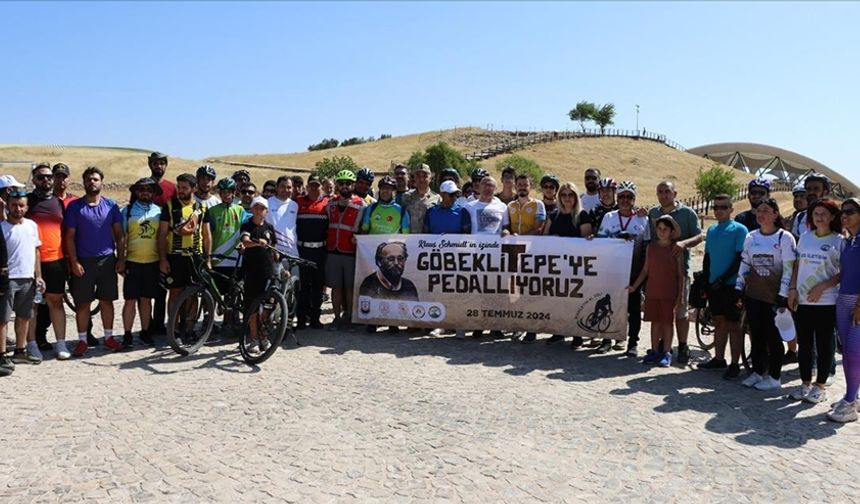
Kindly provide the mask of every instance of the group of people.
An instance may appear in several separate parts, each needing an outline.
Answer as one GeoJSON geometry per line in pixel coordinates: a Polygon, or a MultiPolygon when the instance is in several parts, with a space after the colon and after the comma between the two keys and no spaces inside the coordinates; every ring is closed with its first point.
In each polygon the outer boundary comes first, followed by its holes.
{"type": "MultiPolygon", "coordinates": [[[[123,207],[101,194],[105,174],[94,166],[81,174],[85,194],[78,198],[67,193],[68,165],[40,163],[32,167],[32,192],[8,174],[0,177],[1,224],[0,265],[5,265],[0,306],[0,374],[11,374],[15,363],[38,363],[51,347],[46,338],[47,328],[53,324],[57,359],[85,355],[90,346],[102,343],[91,334],[91,302],[99,301],[106,348],[117,351],[133,346],[132,326],[137,313],[141,320],[140,343],[153,345],[153,335],[164,331],[164,313],[184,287],[194,281],[193,256],[201,257],[227,277],[240,262],[240,249],[247,252],[242,268],[247,301],[262,293],[279,254],[297,255],[318,265],[298,271],[301,289],[295,329],[323,328],[320,318],[324,296],[329,288],[334,316],[329,331],[356,332],[352,316],[357,234],[457,234],[544,235],[633,241],[634,251],[628,287],[627,342],[572,336],[571,348],[592,347],[597,354],[618,350],[637,358],[642,317],[651,323],[651,340],[641,362],[661,366],[689,363],[690,250],[705,241],[702,288],[693,290],[708,302],[715,327],[715,356],[698,367],[724,370],[725,379],[738,378],[745,337],[740,322],[745,311],[751,337],[752,372],[742,384],[762,391],[780,388],[783,362],[798,359],[802,384],[788,396],[814,403],[824,402],[834,369],[837,334],[842,347],[847,393],[828,414],[833,421],[855,421],[860,372],[860,319],[857,233],[860,229],[860,200],[852,198],[838,204],[829,198],[830,180],[812,173],[794,191],[794,215],[782,216],[767,179],[757,178],[748,183],[749,209],[732,218],[734,201],[726,193],[713,200],[715,223],[703,233],[697,213],[679,201],[674,183],[662,180],[655,189],[659,204],[649,209],[636,205],[638,189],[634,183],[603,177],[598,167],[585,170],[584,191],[547,173],[539,181],[537,197],[532,194],[532,179],[507,166],[498,180],[478,167],[462,185],[458,170],[444,167],[437,175],[424,163],[411,169],[401,164],[379,179],[367,168],[340,171],[332,180],[284,176],[264,183],[260,194],[248,171],[240,170],[220,180],[210,165],[169,180],[167,155],[155,152],[147,158],[151,175],[130,186],[130,202],[123,207]],[[66,344],[63,298],[68,278],[76,310],[77,342],[71,350],[66,344]],[[118,275],[123,275],[122,335],[113,335],[113,302],[118,299],[118,275]],[[785,352],[779,321],[787,310],[792,315],[797,336],[785,352]],[[6,354],[6,327],[14,312],[16,343],[11,358],[6,354]]],[[[361,289],[415,289],[381,269],[374,284],[361,289]]],[[[394,248],[377,252],[392,271],[402,269],[406,256],[394,248]]],[[[536,333],[514,335],[522,344],[535,342],[536,333]]],[[[546,343],[564,342],[565,335],[551,335],[546,343]]]]}

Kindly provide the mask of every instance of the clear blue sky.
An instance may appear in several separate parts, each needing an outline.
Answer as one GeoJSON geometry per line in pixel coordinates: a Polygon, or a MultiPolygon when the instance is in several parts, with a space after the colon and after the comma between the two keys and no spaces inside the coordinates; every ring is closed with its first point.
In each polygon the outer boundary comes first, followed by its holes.
{"type": "Polygon", "coordinates": [[[325,137],[396,135],[466,125],[529,129],[560,129],[574,127],[565,114],[579,99],[617,105],[616,127],[634,129],[636,103],[641,106],[640,125],[690,147],[725,141],[749,141],[777,145],[811,157],[858,180],[856,126],[860,118],[860,67],[858,63],[860,5],[848,3],[409,3],[68,3],[0,4],[2,60],[0,142],[136,146],[194,158],[219,154],[299,151],[325,137]]]}

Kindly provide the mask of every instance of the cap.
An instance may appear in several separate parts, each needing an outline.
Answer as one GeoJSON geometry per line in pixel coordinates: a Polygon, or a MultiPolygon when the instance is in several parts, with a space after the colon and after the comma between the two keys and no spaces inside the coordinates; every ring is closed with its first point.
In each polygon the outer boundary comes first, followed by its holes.
{"type": "Polygon", "coordinates": [[[431,168],[426,163],[422,163],[416,167],[414,171],[417,173],[417,172],[421,171],[425,172],[429,174],[432,174],[431,168]]]}
{"type": "Polygon", "coordinates": [[[55,176],[59,174],[68,177],[70,176],[70,172],[69,168],[66,164],[62,163],[58,163],[53,166],[52,171],[55,176]]]}
{"type": "Polygon", "coordinates": [[[439,188],[440,193],[455,194],[460,192],[460,190],[454,182],[449,180],[447,180],[441,184],[439,188]]]}
{"type": "Polygon", "coordinates": [[[778,310],[774,319],[775,324],[779,332],[782,339],[787,342],[792,341],[796,338],[796,332],[793,318],[788,308],[781,311],[778,310]]]}
{"type": "Polygon", "coordinates": [[[150,153],[149,158],[150,160],[161,159],[166,159],[168,156],[165,154],[157,151],[150,153]]]}
{"type": "Polygon", "coordinates": [[[51,169],[51,167],[50,163],[46,162],[39,162],[34,165],[31,171],[31,173],[33,173],[37,170],[41,168],[44,168],[51,169]]]}
{"type": "Polygon", "coordinates": [[[315,174],[310,174],[307,178],[306,184],[308,185],[315,184],[320,185],[321,183],[319,176],[315,174]]]}
{"type": "Polygon", "coordinates": [[[23,188],[26,186],[19,182],[11,175],[2,175],[0,178],[0,189],[3,189],[11,187],[16,187],[23,188]]]}
{"type": "Polygon", "coordinates": [[[268,202],[265,198],[258,196],[251,201],[251,205],[252,209],[255,206],[260,205],[267,209],[269,208],[268,206],[268,202]]]}
{"type": "Polygon", "coordinates": [[[141,187],[146,186],[153,186],[153,190],[155,195],[161,195],[161,189],[157,182],[153,179],[149,177],[145,177],[138,180],[132,185],[128,188],[131,192],[141,187]]]}

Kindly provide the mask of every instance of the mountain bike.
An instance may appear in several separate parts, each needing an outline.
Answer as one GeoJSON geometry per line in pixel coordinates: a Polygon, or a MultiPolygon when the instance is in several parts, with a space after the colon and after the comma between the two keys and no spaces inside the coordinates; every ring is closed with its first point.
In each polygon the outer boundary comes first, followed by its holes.
{"type": "MultiPolygon", "coordinates": [[[[191,254],[193,269],[193,283],[182,290],[169,312],[167,327],[167,340],[174,351],[183,356],[195,353],[207,342],[214,328],[216,315],[223,315],[222,331],[238,334],[244,327],[244,283],[241,279],[240,269],[241,255],[237,265],[229,276],[208,268],[206,257],[198,254],[191,254]],[[222,293],[218,286],[219,282],[229,286],[227,292],[222,293]]],[[[226,255],[213,255],[212,257],[224,259],[226,255]]]]}
{"type": "MultiPolygon", "coordinates": [[[[696,309],[695,329],[697,341],[702,349],[708,351],[712,349],[715,345],[714,335],[715,329],[709,305],[704,308],[696,309]]],[[[749,352],[746,345],[747,337],[750,333],[745,309],[741,310],[740,325],[743,334],[744,348],[741,354],[744,369],[750,370],[749,352]]]]}
{"type": "Polygon", "coordinates": [[[275,275],[269,278],[264,293],[251,302],[245,316],[245,328],[239,338],[239,347],[241,356],[246,363],[253,365],[259,364],[271,357],[289,332],[298,345],[291,323],[296,316],[298,288],[298,267],[316,268],[316,263],[293,256],[280,254],[274,247],[265,246],[281,255],[275,275]],[[256,325],[256,336],[253,332],[252,324],[256,325]]]}

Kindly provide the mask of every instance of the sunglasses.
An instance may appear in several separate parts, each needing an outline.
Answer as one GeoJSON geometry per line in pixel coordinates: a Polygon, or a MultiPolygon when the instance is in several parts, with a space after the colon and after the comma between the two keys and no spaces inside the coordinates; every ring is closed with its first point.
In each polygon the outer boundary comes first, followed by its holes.
{"type": "Polygon", "coordinates": [[[254,190],[242,190],[241,193],[247,195],[252,195],[256,193],[256,191],[254,190]]]}
{"type": "Polygon", "coordinates": [[[39,174],[35,176],[36,181],[37,180],[42,180],[53,179],[53,174],[39,174]]]}
{"type": "Polygon", "coordinates": [[[27,193],[23,191],[17,190],[13,191],[9,191],[8,196],[11,198],[23,198],[27,197],[27,193]]]}
{"type": "Polygon", "coordinates": [[[732,207],[728,205],[713,205],[712,208],[716,211],[728,210],[732,207]]]}
{"type": "Polygon", "coordinates": [[[553,185],[544,185],[543,184],[542,189],[555,189],[555,186],[553,185]]]}
{"type": "Polygon", "coordinates": [[[858,213],[858,210],[851,208],[844,208],[842,211],[842,215],[849,216],[854,215],[858,213]]]}

